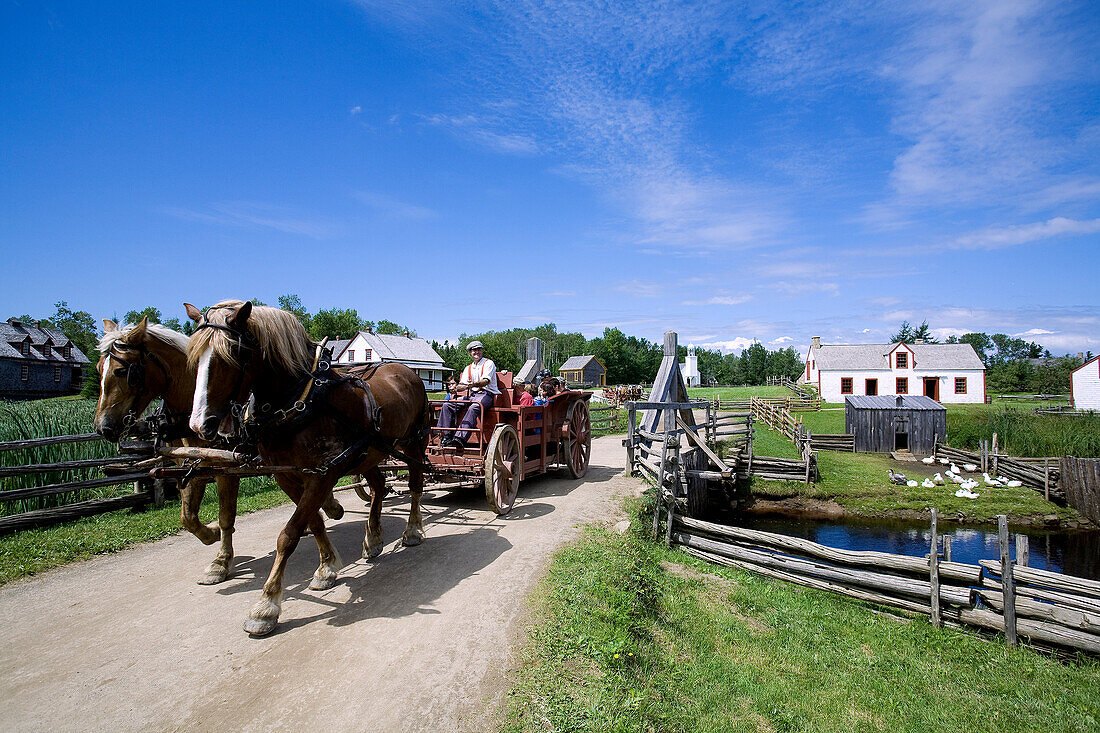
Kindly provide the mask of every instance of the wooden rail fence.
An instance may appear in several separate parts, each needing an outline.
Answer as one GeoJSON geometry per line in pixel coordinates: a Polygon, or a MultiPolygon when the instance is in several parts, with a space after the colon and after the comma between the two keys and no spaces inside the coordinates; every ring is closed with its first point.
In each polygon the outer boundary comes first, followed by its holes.
{"type": "Polygon", "coordinates": [[[949,537],[939,537],[938,516],[933,508],[929,552],[926,558],[875,552],[841,550],[794,537],[722,525],[682,516],[669,519],[668,542],[691,555],[719,565],[739,568],[770,577],[930,617],[932,624],[979,628],[1005,633],[1006,640],[1015,646],[1021,637],[1030,643],[1100,654],[1100,582],[1028,567],[1027,536],[1016,535],[1016,560],[1012,560],[1006,516],[998,517],[1001,561],[983,561],[976,565],[951,562],[949,537]]]}
{"type": "Polygon", "coordinates": [[[983,440],[983,450],[976,452],[955,448],[937,443],[932,454],[937,458],[946,458],[958,464],[971,463],[979,466],[982,471],[998,476],[1021,481],[1026,486],[1042,493],[1047,500],[1053,499],[1065,503],[1066,495],[1059,482],[1061,471],[1060,458],[1037,458],[1025,459],[1007,456],[987,449],[983,440]]]}
{"type": "MultiPolygon", "coordinates": [[[[146,456],[118,455],[108,457],[0,467],[0,478],[46,474],[79,470],[98,469],[105,475],[86,479],[40,484],[35,486],[0,490],[0,503],[48,497],[62,497],[87,490],[132,483],[134,487],[132,494],[72,502],[60,506],[33,510],[0,517],[0,534],[43,526],[129,507],[135,507],[150,503],[160,506],[164,504],[165,481],[153,481],[144,465],[146,456]]],[[[0,452],[24,450],[41,447],[104,440],[97,433],[48,437],[0,443],[0,452]]]]}

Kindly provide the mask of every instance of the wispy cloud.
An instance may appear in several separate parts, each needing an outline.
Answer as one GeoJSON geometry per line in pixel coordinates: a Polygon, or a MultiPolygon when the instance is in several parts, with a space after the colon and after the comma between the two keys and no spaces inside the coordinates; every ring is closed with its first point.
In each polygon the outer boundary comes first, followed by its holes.
{"type": "Polygon", "coordinates": [[[997,249],[1027,244],[1056,237],[1092,234],[1100,232],[1100,218],[1082,221],[1073,220],[1061,217],[1057,217],[1046,221],[1017,226],[990,228],[958,237],[952,244],[952,248],[969,249],[997,249]]]}
{"type": "Polygon", "coordinates": [[[349,110],[349,114],[353,116],[358,115],[362,112],[362,106],[356,105],[349,110]]]}
{"type": "Polygon", "coordinates": [[[162,213],[182,220],[220,226],[258,229],[270,229],[290,234],[300,235],[319,240],[333,236],[338,228],[332,223],[320,220],[295,216],[285,208],[270,204],[255,202],[225,202],[212,204],[205,210],[171,206],[159,208],[162,213]]]}
{"type": "Polygon", "coordinates": [[[514,155],[534,155],[540,152],[539,146],[533,138],[520,133],[495,130],[493,121],[482,116],[468,114],[457,116],[440,114],[420,115],[421,120],[429,125],[444,129],[461,138],[500,153],[514,155]]]}
{"type": "Polygon", "coordinates": [[[681,305],[692,306],[715,305],[725,305],[729,306],[738,305],[752,300],[752,295],[740,295],[736,296],[728,295],[717,295],[715,296],[701,300],[693,300],[683,301],[681,305]]]}
{"type": "Polygon", "coordinates": [[[625,293],[645,298],[654,298],[663,294],[665,289],[661,284],[635,279],[616,285],[614,289],[619,292],[625,293]]]}
{"type": "Polygon", "coordinates": [[[394,218],[410,220],[425,220],[439,217],[439,213],[430,208],[404,202],[378,192],[361,191],[353,194],[355,198],[368,206],[377,212],[394,218]]]}

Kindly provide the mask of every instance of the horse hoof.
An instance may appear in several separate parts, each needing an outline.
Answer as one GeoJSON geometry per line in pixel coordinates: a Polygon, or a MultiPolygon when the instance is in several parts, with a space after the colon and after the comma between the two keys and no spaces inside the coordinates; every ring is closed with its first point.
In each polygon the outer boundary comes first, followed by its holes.
{"type": "Polygon", "coordinates": [[[364,544],[363,555],[364,559],[373,559],[381,554],[383,547],[381,544],[371,546],[364,544]]]}
{"type": "Polygon", "coordinates": [[[344,514],[344,509],[338,502],[333,501],[331,506],[324,506],[323,510],[328,517],[333,520],[340,520],[344,514]]]}
{"type": "Polygon", "coordinates": [[[403,546],[416,546],[422,543],[424,540],[423,534],[419,530],[408,529],[403,533],[402,540],[403,546]]]}
{"type": "Polygon", "coordinates": [[[251,636],[256,637],[261,637],[270,634],[275,628],[277,624],[277,619],[257,619],[249,618],[243,625],[244,630],[251,636]]]}
{"type": "Polygon", "coordinates": [[[330,589],[336,584],[337,578],[336,574],[328,575],[315,575],[309,585],[309,589],[313,591],[322,591],[330,589]]]}
{"type": "Polygon", "coordinates": [[[211,585],[218,584],[225,581],[228,577],[229,573],[228,569],[224,568],[219,568],[216,570],[212,569],[208,569],[203,577],[197,583],[201,585],[211,585]]]}

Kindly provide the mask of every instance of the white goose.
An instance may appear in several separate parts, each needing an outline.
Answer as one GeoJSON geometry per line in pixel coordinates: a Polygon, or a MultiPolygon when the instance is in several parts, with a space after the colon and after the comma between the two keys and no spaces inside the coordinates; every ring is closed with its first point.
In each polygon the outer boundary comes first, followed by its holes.
{"type": "Polygon", "coordinates": [[[950,474],[950,478],[954,483],[959,484],[964,484],[964,479],[960,476],[956,474],[950,474]]]}
{"type": "Polygon", "coordinates": [[[973,472],[977,470],[978,466],[972,463],[963,463],[963,469],[968,472],[973,472]]]}
{"type": "Polygon", "coordinates": [[[939,463],[943,465],[947,465],[949,463],[949,459],[945,458],[941,458],[937,459],[939,463]]]}
{"type": "Polygon", "coordinates": [[[917,481],[911,479],[906,482],[906,485],[910,488],[914,488],[918,486],[919,485],[917,481]]]}
{"type": "Polygon", "coordinates": [[[1000,486],[1001,482],[997,479],[993,478],[987,473],[983,473],[983,479],[985,484],[989,486],[1000,486]]]}
{"type": "Polygon", "coordinates": [[[1008,480],[1005,485],[1012,488],[1018,488],[1023,486],[1023,482],[1019,480],[1008,480]]]}
{"type": "Polygon", "coordinates": [[[945,481],[943,477],[940,473],[937,473],[933,476],[932,480],[935,485],[944,485],[945,481]]]}
{"type": "Polygon", "coordinates": [[[960,470],[956,464],[952,463],[951,462],[950,468],[951,472],[955,474],[959,474],[960,470]]]}
{"type": "Polygon", "coordinates": [[[980,495],[968,489],[964,488],[961,488],[955,492],[955,497],[974,499],[978,498],[980,495]]]}
{"type": "Polygon", "coordinates": [[[929,489],[934,488],[936,484],[929,478],[925,478],[920,485],[924,488],[929,489]]]}
{"type": "Polygon", "coordinates": [[[921,462],[925,464],[930,465],[934,464],[937,460],[932,456],[931,456],[921,459],[921,462]]]}
{"type": "Polygon", "coordinates": [[[961,488],[967,491],[971,491],[979,486],[979,483],[973,479],[969,479],[961,484],[961,488]]]}

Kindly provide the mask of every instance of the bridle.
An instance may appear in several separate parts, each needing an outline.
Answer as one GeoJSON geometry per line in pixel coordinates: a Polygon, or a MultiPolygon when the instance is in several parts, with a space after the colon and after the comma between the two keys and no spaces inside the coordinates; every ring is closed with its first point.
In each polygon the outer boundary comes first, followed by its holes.
{"type": "Polygon", "coordinates": [[[127,385],[134,393],[123,419],[124,430],[134,424],[139,416],[138,405],[149,390],[146,383],[147,363],[153,363],[165,375],[166,393],[171,385],[171,377],[163,361],[143,345],[124,344],[115,342],[104,354],[106,361],[104,368],[108,369],[112,359],[120,365],[113,370],[116,376],[125,377],[127,385]],[[137,352],[138,358],[132,361],[122,358],[122,354],[116,353],[115,349],[124,352],[137,352]]]}
{"type": "Polygon", "coordinates": [[[242,330],[228,325],[210,322],[208,318],[209,311],[202,314],[202,319],[197,323],[194,332],[207,328],[224,331],[232,336],[235,340],[236,350],[235,358],[239,366],[237,382],[230,394],[229,405],[230,411],[240,424],[243,418],[248,399],[239,400],[244,385],[245,375],[254,353],[260,347],[257,339],[247,328],[242,330]]]}

